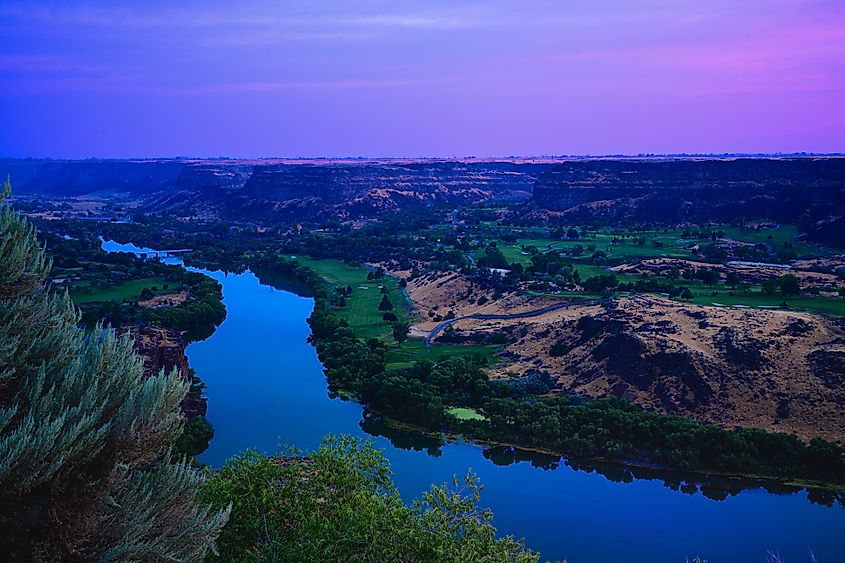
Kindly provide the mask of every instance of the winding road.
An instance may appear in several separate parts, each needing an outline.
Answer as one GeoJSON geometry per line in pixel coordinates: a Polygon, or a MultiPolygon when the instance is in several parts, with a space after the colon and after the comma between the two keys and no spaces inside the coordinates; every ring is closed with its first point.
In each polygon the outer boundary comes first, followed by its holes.
{"type": "Polygon", "coordinates": [[[471,314],[446,320],[435,326],[423,340],[424,345],[431,351],[431,343],[434,338],[447,327],[456,322],[469,319],[480,320],[506,320],[528,318],[542,315],[546,313],[565,308],[576,306],[581,306],[594,303],[594,300],[581,300],[554,304],[535,310],[521,313],[505,314],[471,314]]]}

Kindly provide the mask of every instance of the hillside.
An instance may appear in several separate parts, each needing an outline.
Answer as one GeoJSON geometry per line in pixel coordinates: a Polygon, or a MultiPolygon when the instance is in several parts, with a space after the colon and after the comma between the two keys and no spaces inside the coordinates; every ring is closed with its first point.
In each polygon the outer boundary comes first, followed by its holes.
{"type": "Polygon", "coordinates": [[[811,240],[845,246],[845,158],[775,158],[691,159],[614,159],[580,160],[561,163],[542,175],[535,184],[531,202],[523,213],[562,222],[653,223],[717,222],[756,218],[766,218],[785,223],[800,224],[811,240]]]}
{"type": "Polygon", "coordinates": [[[266,161],[214,160],[75,161],[2,159],[0,163],[0,174],[9,174],[17,193],[65,196],[118,194],[136,200],[141,209],[150,212],[176,212],[185,217],[220,218],[238,221],[271,223],[336,218],[344,219],[377,215],[403,208],[434,205],[455,206],[493,201],[510,202],[527,200],[538,175],[552,166],[549,162],[428,160],[422,161],[266,161]]]}

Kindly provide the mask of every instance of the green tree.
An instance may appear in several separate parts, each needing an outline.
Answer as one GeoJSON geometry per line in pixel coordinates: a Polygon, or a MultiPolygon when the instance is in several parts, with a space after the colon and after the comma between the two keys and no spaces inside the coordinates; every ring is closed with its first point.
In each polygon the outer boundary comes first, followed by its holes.
{"type": "Polygon", "coordinates": [[[775,279],[769,279],[763,281],[761,285],[761,290],[763,294],[770,297],[774,295],[778,288],[778,281],[775,279]]]}
{"type": "Polygon", "coordinates": [[[701,272],[701,278],[704,285],[712,286],[719,282],[720,276],[719,272],[714,269],[703,269],[701,272]]]}
{"type": "Polygon", "coordinates": [[[393,310],[394,306],[388,295],[384,294],[381,301],[379,304],[378,309],[380,311],[389,311],[393,310]]]}
{"type": "Polygon", "coordinates": [[[494,243],[490,243],[485,250],[486,265],[491,268],[507,269],[509,265],[506,258],[502,252],[494,243]]]}
{"type": "Polygon", "coordinates": [[[742,282],[741,278],[738,273],[729,270],[726,274],[725,284],[730,287],[735,288],[740,285],[742,282]]]}
{"type": "MultiPolygon", "coordinates": [[[[31,224],[4,205],[0,209],[0,552],[12,560],[202,560],[229,515],[225,507],[213,511],[195,501],[195,491],[204,478],[184,461],[175,462],[168,452],[183,428],[179,405],[188,388],[177,371],[144,377],[142,361],[134,353],[132,342],[98,326],[88,332],[77,329],[78,314],[68,296],[50,292],[46,280],[51,266],[31,224]]],[[[10,194],[8,179],[0,196],[0,202],[10,194]]]]}
{"type": "Polygon", "coordinates": [[[392,324],[392,332],[394,340],[400,345],[407,340],[410,327],[410,323],[402,321],[398,321],[393,323],[392,324]]]}
{"type": "Polygon", "coordinates": [[[476,478],[470,474],[463,483],[432,488],[421,500],[409,506],[403,502],[392,481],[388,465],[383,455],[368,443],[351,437],[328,437],[318,451],[306,456],[295,454],[270,459],[252,451],[229,461],[202,489],[202,497],[216,506],[233,505],[231,520],[219,539],[219,557],[212,560],[233,561],[506,561],[522,562],[537,561],[537,556],[511,537],[497,538],[490,511],[477,508],[480,488],[476,478]]]}
{"type": "Polygon", "coordinates": [[[799,278],[793,274],[786,274],[778,278],[777,284],[784,297],[796,296],[800,294],[801,291],[799,278]]]}

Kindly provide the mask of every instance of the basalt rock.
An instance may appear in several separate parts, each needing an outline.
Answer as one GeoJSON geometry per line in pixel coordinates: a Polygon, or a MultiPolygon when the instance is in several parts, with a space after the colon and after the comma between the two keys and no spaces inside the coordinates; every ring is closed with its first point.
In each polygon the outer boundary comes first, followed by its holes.
{"type": "MultiPolygon", "coordinates": [[[[178,330],[151,325],[129,327],[128,332],[133,339],[136,352],[141,356],[144,362],[144,372],[148,376],[158,373],[162,370],[169,371],[176,368],[185,380],[189,379],[190,373],[184,343],[178,330]]],[[[182,411],[188,419],[198,416],[205,416],[207,409],[207,399],[199,394],[189,391],[181,405],[182,411]]]]}
{"type": "Polygon", "coordinates": [[[720,344],[720,348],[727,361],[737,367],[747,370],[759,370],[765,364],[765,359],[760,351],[767,346],[765,343],[747,338],[741,338],[737,329],[729,328],[723,328],[715,338],[720,344]]]}
{"type": "MultiPolygon", "coordinates": [[[[661,349],[651,352],[638,335],[626,332],[606,336],[591,352],[593,359],[603,362],[602,372],[606,375],[631,385],[642,391],[652,389],[669,411],[676,412],[680,407],[693,408],[697,405],[706,404],[712,395],[712,390],[706,381],[691,352],[687,350],[676,351],[661,349]]],[[[611,392],[621,397],[620,390],[628,388],[616,386],[611,392]]]]}
{"type": "Polygon", "coordinates": [[[328,161],[156,160],[132,161],[128,160],[82,161],[0,159],[0,175],[9,174],[17,192],[62,195],[82,195],[100,192],[119,192],[137,196],[140,200],[139,210],[154,213],[178,211],[181,216],[220,217],[235,221],[268,223],[341,218],[370,217],[408,207],[437,205],[456,206],[488,201],[517,202],[529,199],[535,182],[541,173],[551,168],[554,163],[514,160],[328,161]]]}
{"type": "Polygon", "coordinates": [[[845,385],[845,352],[838,350],[816,350],[807,355],[807,360],[812,369],[812,373],[821,380],[826,387],[831,388],[837,388],[845,385]]]}
{"type": "Polygon", "coordinates": [[[757,158],[703,159],[686,158],[682,159],[627,159],[575,160],[559,164],[542,175],[535,184],[529,209],[554,211],[562,221],[585,222],[600,220],[606,222],[670,223],[728,221],[744,218],[767,218],[786,223],[801,224],[808,237],[819,242],[841,246],[845,245],[845,218],[841,211],[845,206],[845,158],[757,158]]]}

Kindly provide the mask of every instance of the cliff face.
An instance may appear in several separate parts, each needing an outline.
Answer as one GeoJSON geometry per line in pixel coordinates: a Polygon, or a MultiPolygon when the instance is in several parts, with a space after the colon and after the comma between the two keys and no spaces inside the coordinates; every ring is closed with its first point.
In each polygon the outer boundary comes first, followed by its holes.
{"type": "Polygon", "coordinates": [[[88,160],[84,161],[17,159],[0,159],[0,174],[9,176],[16,192],[70,196],[103,192],[119,192],[137,194],[151,193],[171,185],[184,168],[184,164],[179,161],[88,160]]]}
{"type": "Polygon", "coordinates": [[[679,222],[726,221],[741,218],[767,217],[778,221],[805,224],[807,234],[817,233],[819,239],[829,239],[842,219],[845,202],[845,158],[746,159],[587,160],[562,163],[541,175],[533,190],[532,203],[535,209],[551,211],[563,219],[575,222],[597,220],[613,222],[679,222]]]}
{"type": "MultiPolygon", "coordinates": [[[[130,327],[127,332],[133,337],[136,352],[144,359],[144,372],[148,376],[158,373],[162,370],[169,371],[176,367],[187,381],[190,374],[184,344],[178,330],[151,325],[130,327]]],[[[198,416],[205,416],[207,411],[207,399],[196,393],[189,392],[181,404],[182,411],[188,419],[198,416]]]]}
{"type": "Polygon", "coordinates": [[[403,163],[279,164],[257,166],[242,190],[222,212],[234,218],[247,214],[267,220],[309,216],[370,216],[402,207],[437,204],[460,205],[491,201],[516,201],[528,199],[539,172],[549,165],[500,162],[467,163],[452,161],[426,162],[403,163]]]}
{"type": "Polygon", "coordinates": [[[110,191],[136,195],[143,210],[153,212],[179,211],[200,216],[264,222],[378,215],[405,206],[460,205],[491,201],[524,201],[530,197],[532,188],[539,175],[553,165],[547,162],[501,161],[319,161],[297,162],[262,161],[58,161],[1,159],[0,174],[10,173],[16,192],[71,196],[110,191]]]}
{"type": "Polygon", "coordinates": [[[554,216],[562,222],[701,222],[763,217],[798,224],[810,239],[845,247],[845,158],[700,158],[668,159],[608,159],[531,162],[518,160],[338,161],[240,161],[236,160],[78,161],[0,159],[0,177],[8,173],[17,192],[69,196],[103,192],[121,192],[137,198],[141,210],[156,213],[178,212],[183,216],[266,223],[377,216],[404,207],[435,205],[465,205],[486,202],[531,202],[521,213],[541,218],[554,216]]]}

